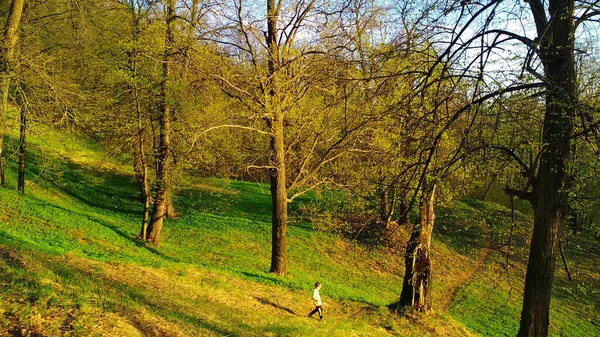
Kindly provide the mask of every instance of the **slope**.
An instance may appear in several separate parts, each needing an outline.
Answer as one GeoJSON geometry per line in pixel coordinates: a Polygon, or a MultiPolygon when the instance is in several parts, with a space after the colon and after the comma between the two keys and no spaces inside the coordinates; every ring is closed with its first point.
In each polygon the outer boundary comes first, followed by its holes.
{"type": "MultiPolygon", "coordinates": [[[[486,316],[464,314],[481,308],[485,301],[476,299],[487,279],[498,275],[497,258],[481,260],[482,252],[487,252],[486,231],[497,235],[509,225],[490,217],[503,215],[507,210],[474,201],[460,202],[451,209],[441,210],[434,246],[435,283],[434,302],[440,306],[434,315],[398,317],[386,308],[399,295],[402,279],[402,256],[392,255],[377,247],[367,247],[329,232],[315,230],[311,223],[292,218],[289,229],[289,275],[276,277],[268,273],[269,262],[270,216],[268,188],[259,184],[219,179],[187,177],[179,183],[175,203],[182,217],[167,222],[161,247],[149,246],[138,240],[141,205],[136,200],[137,189],[127,166],[105,154],[97,144],[60,132],[39,127],[29,146],[26,196],[16,193],[12,184],[0,191],[0,335],[23,336],[260,336],[472,336],[462,324],[484,335],[491,335],[485,325],[486,316]],[[310,289],[316,280],[322,281],[326,320],[322,322],[304,317],[311,310],[310,289]]],[[[507,327],[499,326],[508,333],[515,326],[514,313],[509,312],[507,327]]],[[[590,312],[577,310],[564,317],[578,319],[590,312]]],[[[7,181],[15,181],[15,166],[10,166],[7,181]]],[[[594,324],[585,328],[593,335],[594,324]]],[[[497,293],[504,294],[504,288],[494,288],[497,293]]],[[[299,203],[310,203],[308,196],[299,203]]]]}

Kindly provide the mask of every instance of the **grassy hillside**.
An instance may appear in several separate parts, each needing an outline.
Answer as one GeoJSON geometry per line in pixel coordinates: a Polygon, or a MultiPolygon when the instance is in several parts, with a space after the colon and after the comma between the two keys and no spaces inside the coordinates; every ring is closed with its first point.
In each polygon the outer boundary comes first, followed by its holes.
{"type": "MultiPolygon", "coordinates": [[[[161,247],[149,246],[138,240],[141,205],[136,200],[137,189],[127,166],[106,156],[96,144],[46,130],[30,138],[26,196],[15,192],[15,166],[9,166],[6,188],[0,188],[0,335],[19,336],[453,336],[512,336],[518,325],[528,218],[520,216],[513,226],[505,208],[468,199],[451,208],[438,210],[438,222],[434,240],[435,314],[428,316],[398,317],[386,308],[400,295],[403,267],[402,257],[377,248],[370,248],[328,232],[315,230],[312,224],[292,217],[289,228],[289,275],[276,277],[268,273],[270,257],[270,199],[268,187],[246,182],[203,178],[188,178],[181,182],[174,202],[181,218],[166,221],[161,247]],[[311,309],[311,289],[316,280],[322,281],[326,320],[322,322],[305,317],[311,309]],[[507,273],[503,245],[511,227],[515,228],[507,273]]],[[[600,336],[597,254],[579,246],[587,255],[579,260],[578,281],[570,284],[559,272],[553,305],[552,332],[555,336],[600,336]]],[[[310,197],[298,203],[311,203],[310,197]]]]}

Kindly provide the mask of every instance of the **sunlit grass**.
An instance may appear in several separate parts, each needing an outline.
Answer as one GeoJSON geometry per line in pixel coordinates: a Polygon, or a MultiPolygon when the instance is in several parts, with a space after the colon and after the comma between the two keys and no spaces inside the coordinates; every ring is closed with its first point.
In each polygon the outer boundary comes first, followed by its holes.
{"type": "MultiPolygon", "coordinates": [[[[16,168],[13,160],[9,163],[7,174],[8,187],[0,191],[0,334],[91,336],[95,335],[122,336],[258,336],[348,336],[353,334],[364,336],[470,336],[463,326],[486,336],[513,335],[517,327],[521,285],[516,286],[507,302],[507,286],[491,287],[485,280],[498,279],[500,256],[492,255],[467,284],[460,284],[462,276],[472,270],[490,235],[495,245],[504,240],[511,228],[524,232],[528,218],[518,214],[519,223],[512,225],[505,209],[495,204],[468,200],[438,211],[439,219],[433,242],[435,315],[416,318],[398,317],[387,308],[400,294],[403,272],[403,255],[389,253],[377,246],[367,246],[313,226],[296,211],[314,202],[315,194],[309,194],[290,205],[290,220],[288,230],[288,275],[276,276],[269,273],[271,227],[269,186],[254,183],[212,178],[186,178],[178,182],[175,205],[181,217],[165,222],[160,247],[149,246],[139,240],[141,204],[137,200],[138,190],[126,165],[105,156],[97,144],[71,137],[67,146],[61,132],[46,130],[33,138],[29,153],[26,196],[15,192],[16,168]],[[326,321],[320,322],[303,317],[311,310],[311,289],[316,280],[323,282],[326,321]],[[54,133],[59,137],[47,140],[41,137],[54,133]]],[[[593,284],[577,288],[559,282],[553,313],[559,320],[553,320],[551,331],[555,336],[585,334],[593,335],[600,330],[597,311],[598,295],[593,284]],[[590,301],[580,308],[574,305],[583,291],[587,291],[590,301]]],[[[514,236],[514,248],[523,249],[527,245],[522,233],[514,236]]],[[[320,207],[327,205],[326,200],[320,199],[320,207]]]]}

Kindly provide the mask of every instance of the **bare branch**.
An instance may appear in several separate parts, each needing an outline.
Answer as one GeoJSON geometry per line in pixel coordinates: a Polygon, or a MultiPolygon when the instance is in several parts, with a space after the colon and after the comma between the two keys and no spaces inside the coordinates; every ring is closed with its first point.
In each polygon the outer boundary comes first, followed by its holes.
{"type": "Polygon", "coordinates": [[[247,130],[259,133],[260,134],[271,136],[273,134],[269,132],[268,132],[252,127],[231,124],[228,124],[224,125],[220,125],[212,127],[209,128],[204,130],[200,133],[195,136],[193,140],[189,150],[188,149],[187,153],[190,153],[193,149],[200,138],[202,136],[209,132],[217,129],[226,128],[234,128],[247,130]]]}
{"type": "Polygon", "coordinates": [[[493,149],[499,150],[507,154],[517,162],[522,169],[524,174],[524,175],[529,176],[531,171],[531,168],[525,164],[523,160],[511,149],[507,147],[503,146],[492,146],[493,149]]]}

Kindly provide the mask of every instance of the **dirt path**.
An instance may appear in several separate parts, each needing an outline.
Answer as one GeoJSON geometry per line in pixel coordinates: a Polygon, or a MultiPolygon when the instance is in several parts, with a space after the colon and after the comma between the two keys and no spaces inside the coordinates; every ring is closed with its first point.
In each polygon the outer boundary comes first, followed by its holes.
{"type": "Polygon", "coordinates": [[[450,296],[445,299],[441,305],[443,311],[447,311],[449,307],[454,301],[458,291],[469,283],[473,277],[475,273],[481,266],[491,251],[492,234],[486,221],[484,219],[483,224],[483,228],[486,235],[485,247],[482,250],[478,257],[478,258],[470,269],[460,275],[456,284],[451,287],[450,296]]]}

